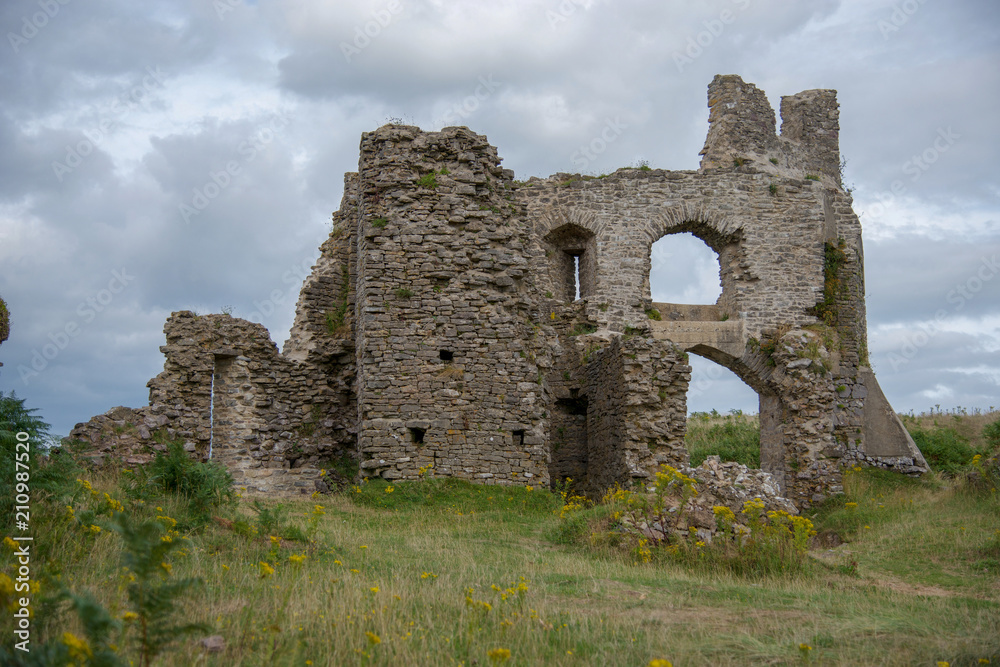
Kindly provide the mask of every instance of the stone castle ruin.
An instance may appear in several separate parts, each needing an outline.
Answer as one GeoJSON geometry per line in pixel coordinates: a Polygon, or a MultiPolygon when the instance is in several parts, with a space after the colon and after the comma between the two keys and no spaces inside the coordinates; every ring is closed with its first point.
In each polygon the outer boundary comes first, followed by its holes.
{"type": "MultiPolygon", "coordinates": [[[[311,491],[322,469],[340,461],[354,461],[363,476],[393,480],[447,475],[494,484],[554,484],[569,477],[587,494],[646,478],[661,464],[685,465],[686,394],[690,377],[688,354],[699,354],[731,370],[759,394],[762,469],[771,474],[785,496],[802,509],[840,490],[842,466],[856,462],[913,474],[927,466],[881,391],[868,363],[861,226],[841,181],[836,91],[815,89],[781,99],[781,135],[764,93],[736,76],[717,76],[709,86],[710,128],[697,172],[628,168],[603,177],[563,174],[519,183],[485,138],[461,126],[428,133],[412,126],[386,125],[361,137],[359,171],[345,175],[343,200],[316,265],[301,289],[293,327],[281,353],[263,326],[227,316],[174,312],[166,323],[165,370],[149,382],[150,406],[129,412],[133,442],[153,444],[158,433],[185,440],[189,452],[227,464],[240,486],[262,492],[311,491]],[[650,301],[650,246],[665,235],[689,231],[718,253],[722,293],[715,304],[684,305],[650,301]]],[[[107,425],[127,416],[113,412],[76,427],[71,437],[107,444],[107,425]]]]}

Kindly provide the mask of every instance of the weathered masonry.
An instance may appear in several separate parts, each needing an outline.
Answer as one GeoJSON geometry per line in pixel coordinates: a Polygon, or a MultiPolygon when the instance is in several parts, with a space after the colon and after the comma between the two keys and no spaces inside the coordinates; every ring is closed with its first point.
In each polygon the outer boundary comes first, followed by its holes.
{"type": "MultiPolygon", "coordinates": [[[[411,126],[387,125],[361,137],[359,171],[345,176],[343,201],[314,270],[302,288],[292,332],[280,354],[263,326],[225,316],[175,312],[166,323],[165,370],[150,382],[150,406],[137,411],[138,441],[150,440],[157,431],[186,440],[189,450],[227,462],[242,485],[261,491],[310,489],[321,468],[344,458],[356,461],[363,475],[392,479],[453,476],[499,484],[551,484],[570,476],[589,494],[646,477],[660,464],[686,465],[685,432],[688,353],[702,355],[736,372],[760,397],[762,466],[800,508],[840,489],[842,465],[857,462],[913,473],[927,470],[923,459],[885,399],[868,365],[861,228],[840,178],[838,105],[834,90],[812,90],[781,99],[782,133],[762,91],[734,76],[717,76],[709,87],[710,126],[699,171],[624,169],[600,178],[566,174],[518,183],[486,139],[461,126],[428,133],[411,126]],[[722,292],[717,303],[694,306],[650,302],[650,248],[660,237],[691,231],[720,257],[722,292]]],[[[78,426],[73,436],[97,441],[107,415],[78,426]]]]}

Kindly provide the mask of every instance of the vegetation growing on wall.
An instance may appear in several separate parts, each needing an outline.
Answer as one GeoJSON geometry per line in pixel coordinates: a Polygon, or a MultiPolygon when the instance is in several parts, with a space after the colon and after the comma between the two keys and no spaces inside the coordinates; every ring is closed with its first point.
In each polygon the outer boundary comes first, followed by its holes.
{"type": "Polygon", "coordinates": [[[837,326],[837,299],[846,287],[841,276],[841,270],[846,262],[846,254],[844,250],[847,242],[841,237],[836,244],[828,241],[824,245],[824,281],[823,300],[814,307],[812,314],[818,317],[826,324],[830,326],[837,326]]]}
{"type": "Polygon", "coordinates": [[[330,335],[334,336],[341,332],[346,322],[346,317],[348,308],[349,286],[349,272],[347,266],[342,266],[342,281],[338,304],[336,309],[325,313],[325,318],[327,330],[330,335]]]}

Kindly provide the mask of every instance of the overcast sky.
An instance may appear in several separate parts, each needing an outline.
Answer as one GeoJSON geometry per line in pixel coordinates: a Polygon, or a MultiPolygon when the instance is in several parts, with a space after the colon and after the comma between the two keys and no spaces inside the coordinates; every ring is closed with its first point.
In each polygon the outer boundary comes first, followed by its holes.
{"type": "MultiPolygon", "coordinates": [[[[765,91],[776,109],[782,96],[813,88],[837,88],[841,107],[841,146],[864,231],[871,359],[884,390],[897,411],[1000,406],[1000,122],[1000,5],[994,0],[819,0],[609,1],[591,0],[494,0],[490,2],[262,0],[3,0],[0,23],[0,291],[12,313],[11,338],[0,347],[0,390],[17,392],[61,433],[115,405],[147,405],[146,382],[162,369],[163,322],[173,310],[222,311],[266,324],[280,347],[288,335],[298,290],[329,231],[329,216],[340,204],[343,172],[357,170],[359,135],[395,118],[429,130],[461,124],[487,136],[520,179],[563,171],[599,174],[646,160],[654,168],[695,169],[707,130],[706,87],[716,73],[737,74],[765,91]],[[589,161],[578,153],[611,122],[622,129],[604,152],[589,161]]],[[[667,301],[712,302],[719,291],[716,258],[699,240],[672,236],[654,249],[653,298],[667,301]]],[[[756,395],[726,370],[698,361],[689,403],[690,410],[756,410],[756,395]]]]}

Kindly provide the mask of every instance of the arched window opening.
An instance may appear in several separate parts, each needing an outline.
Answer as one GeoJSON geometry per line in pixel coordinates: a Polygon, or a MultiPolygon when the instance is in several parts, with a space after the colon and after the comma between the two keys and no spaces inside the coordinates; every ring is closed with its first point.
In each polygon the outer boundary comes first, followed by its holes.
{"type": "Polygon", "coordinates": [[[666,235],[652,245],[650,255],[650,293],[653,302],[672,304],[716,304],[722,292],[720,264],[718,254],[703,241],[689,232],[666,235]]]}

